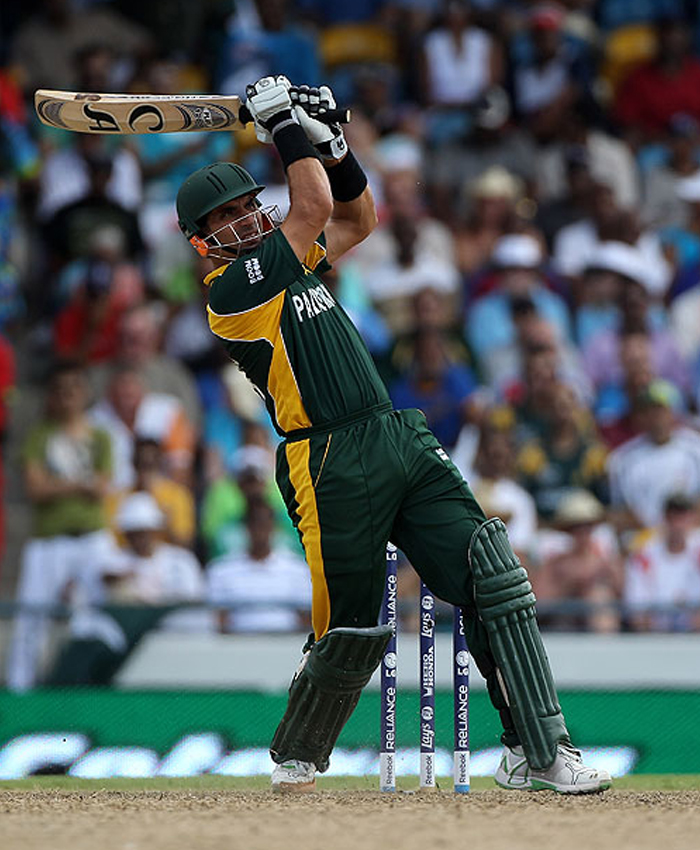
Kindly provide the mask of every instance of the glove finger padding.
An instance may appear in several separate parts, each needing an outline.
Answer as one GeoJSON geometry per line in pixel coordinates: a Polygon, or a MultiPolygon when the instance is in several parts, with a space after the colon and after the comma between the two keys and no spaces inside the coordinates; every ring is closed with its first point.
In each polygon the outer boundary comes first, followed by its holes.
{"type": "Polygon", "coordinates": [[[315,117],[328,111],[336,108],[336,102],[330,87],[326,85],[319,87],[313,87],[306,85],[291,86],[290,90],[290,97],[293,104],[302,106],[311,117],[315,117]]]}
{"type": "Polygon", "coordinates": [[[261,141],[271,141],[271,139],[263,138],[264,133],[259,132],[259,128],[272,133],[276,125],[282,121],[291,119],[297,121],[292,111],[292,102],[290,96],[291,83],[283,74],[276,77],[264,77],[246,88],[247,99],[246,104],[256,127],[256,134],[261,141]]]}
{"type": "Polygon", "coordinates": [[[331,89],[328,85],[323,85],[318,89],[320,101],[320,112],[324,112],[336,108],[337,105],[331,89]]]}

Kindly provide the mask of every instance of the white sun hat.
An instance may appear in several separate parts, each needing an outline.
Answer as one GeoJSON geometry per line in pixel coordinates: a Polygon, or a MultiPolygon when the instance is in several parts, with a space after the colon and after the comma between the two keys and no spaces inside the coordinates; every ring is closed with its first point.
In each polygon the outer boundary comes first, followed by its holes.
{"type": "Polygon", "coordinates": [[[501,268],[513,268],[536,269],[541,265],[543,259],[540,244],[534,237],[526,234],[509,234],[501,237],[496,241],[491,257],[491,261],[494,266],[501,268]]]}
{"type": "Polygon", "coordinates": [[[164,527],[165,517],[154,498],[148,492],[136,492],[128,496],[122,501],[116,516],[116,524],[119,530],[125,533],[134,531],[155,530],[160,530],[164,527]]]}
{"type": "Polygon", "coordinates": [[[679,198],[688,202],[700,202],[700,169],[690,176],[679,179],[676,184],[676,193],[679,198]]]}
{"type": "Polygon", "coordinates": [[[647,267],[641,251],[636,247],[627,243],[612,240],[599,243],[586,262],[586,270],[598,269],[613,272],[633,280],[648,288],[649,284],[647,267]]]}

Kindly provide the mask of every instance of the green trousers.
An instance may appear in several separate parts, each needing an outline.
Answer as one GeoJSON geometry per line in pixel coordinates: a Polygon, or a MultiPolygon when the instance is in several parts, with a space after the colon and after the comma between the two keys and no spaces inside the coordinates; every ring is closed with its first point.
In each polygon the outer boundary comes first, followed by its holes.
{"type": "MultiPolygon", "coordinates": [[[[330,628],[341,626],[366,627],[376,625],[385,584],[386,544],[390,540],[404,552],[426,585],[436,596],[475,615],[467,552],[472,533],[486,518],[465,481],[427,426],[423,413],[417,410],[385,410],[375,411],[363,419],[335,429],[284,442],[278,450],[277,481],[304,546],[311,572],[313,590],[312,621],[316,640],[330,628]]],[[[474,652],[487,637],[471,615],[471,642],[474,652]]]]}
{"type": "Polygon", "coordinates": [[[463,609],[466,639],[472,656],[486,682],[491,702],[499,712],[504,730],[501,741],[510,747],[520,742],[501,685],[488,634],[475,606],[473,578],[467,554],[473,533],[487,519],[468,486],[426,424],[425,416],[418,410],[393,411],[388,406],[326,431],[314,431],[289,438],[277,449],[277,481],[304,546],[312,577],[312,624],[317,641],[332,627],[369,627],[377,624],[385,584],[386,564],[385,546],[389,540],[402,550],[429,589],[439,598],[463,609]]]}

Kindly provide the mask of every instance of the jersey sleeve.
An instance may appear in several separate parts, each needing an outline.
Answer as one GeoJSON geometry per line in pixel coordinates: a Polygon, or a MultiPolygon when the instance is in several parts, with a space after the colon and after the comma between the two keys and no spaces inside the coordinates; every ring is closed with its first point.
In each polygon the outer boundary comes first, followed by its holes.
{"type": "Polygon", "coordinates": [[[269,301],[292,284],[303,272],[302,266],[281,230],[276,230],[255,249],[209,275],[204,281],[210,284],[209,306],[215,313],[224,314],[246,311],[269,301]]]}

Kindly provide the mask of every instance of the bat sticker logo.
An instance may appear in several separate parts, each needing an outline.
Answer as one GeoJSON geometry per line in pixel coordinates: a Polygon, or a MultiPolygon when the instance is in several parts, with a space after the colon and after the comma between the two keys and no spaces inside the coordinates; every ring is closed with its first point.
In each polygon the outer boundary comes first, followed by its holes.
{"type": "Polygon", "coordinates": [[[164,120],[162,112],[156,106],[148,104],[141,104],[131,111],[129,115],[128,124],[131,129],[136,132],[136,122],[147,116],[152,116],[156,119],[155,123],[145,125],[146,131],[155,133],[161,131],[164,126],[164,120]]]}
{"type": "Polygon", "coordinates": [[[209,103],[204,105],[174,104],[183,117],[183,129],[219,129],[235,125],[237,121],[236,116],[232,111],[221,105],[209,103]]]}
{"type": "Polygon", "coordinates": [[[86,102],[83,106],[83,115],[96,123],[88,125],[88,131],[107,132],[120,132],[120,128],[118,123],[114,116],[105,111],[94,109],[86,102]]]}
{"type": "Polygon", "coordinates": [[[68,129],[60,115],[63,104],[54,102],[48,98],[39,102],[36,107],[37,112],[42,119],[47,123],[55,127],[59,127],[68,129]]]}

